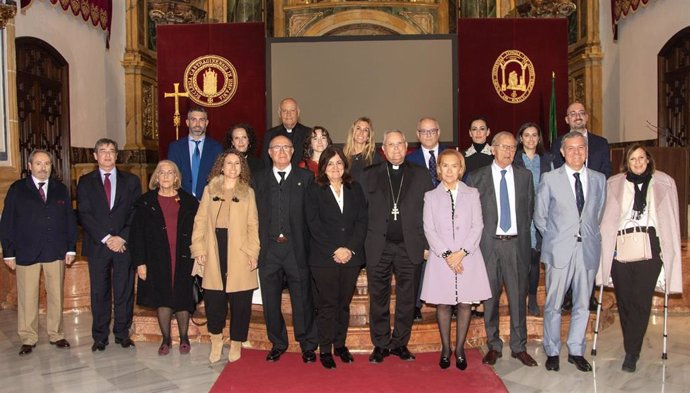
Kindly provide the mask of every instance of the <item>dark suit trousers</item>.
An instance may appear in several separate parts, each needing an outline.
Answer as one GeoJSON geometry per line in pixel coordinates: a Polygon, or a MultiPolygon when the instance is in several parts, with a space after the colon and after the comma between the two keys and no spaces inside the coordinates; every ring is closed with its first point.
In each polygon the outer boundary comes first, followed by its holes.
{"type": "Polygon", "coordinates": [[[385,246],[380,260],[376,265],[367,267],[367,277],[370,300],[370,332],[372,341],[375,346],[383,348],[397,348],[408,344],[411,334],[411,328],[413,323],[417,289],[421,273],[421,265],[413,265],[409,258],[404,243],[395,243],[387,242],[385,246]],[[396,299],[394,329],[391,336],[390,323],[391,278],[395,275],[396,285],[396,299]]]}
{"type": "Polygon", "coordinates": [[[109,252],[109,257],[102,259],[92,258],[88,259],[91,297],[92,321],[92,336],[95,342],[107,343],[110,332],[111,315],[114,301],[114,319],[113,332],[115,337],[119,339],[128,338],[133,316],[134,286],[134,270],[129,255],[109,252]]]}
{"type": "Polygon", "coordinates": [[[653,295],[657,280],[663,263],[660,257],[660,248],[658,238],[653,231],[654,236],[650,236],[650,240],[652,252],[652,259],[636,262],[622,263],[614,259],[611,270],[611,276],[613,281],[624,341],[624,347],[626,354],[639,355],[648,324],[650,315],[653,295]]]}
{"type": "Polygon", "coordinates": [[[288,288],[290,295],[295,338],[300,344],[302,350],[315,350],[318,342],[316,327],[314,323],[314,310],[310,285],[310,276],[308,268],[298,266],[296,258],[289,242],[281,244],[270,240],[268,245],[261,245],[268,248],[266,255],[259,269],[264,313],[269,339],[276,349],[287,349],[289,343],[285,323],[281,309],[281,301],[284,278],[287,278],[288,288]]]}
{"type": "Polygon", "coordinates": [[[503,343],[499,336],[499,301],[503,286],[505,286],[509,304],[510,316],[510,347],[513,352],[521,352],[526,350],[527,333],[526,324],[526,300],[528,285],[528,275],[527,262],[522,267],[518,254],[518,239],[510,240],[495,240],[496,248],[485,254],[494,256],[485,259],[492,297],[485,301],[485,312],[484,317],[488,348],[501,352],[503,343]]]}
{"type": "Polygon", "coordinates": [[[350,316],[350,304],[354,294],[357,280],[359,275],[360,267],[354,266],[341,268],[336,266],[328,267],[319,267],[311,266],[311,271],[316,286],[317,312],[316,320],[318,329],[320,353],[331,353],[333,347],[338,348],[345,346],[350,316]]]}

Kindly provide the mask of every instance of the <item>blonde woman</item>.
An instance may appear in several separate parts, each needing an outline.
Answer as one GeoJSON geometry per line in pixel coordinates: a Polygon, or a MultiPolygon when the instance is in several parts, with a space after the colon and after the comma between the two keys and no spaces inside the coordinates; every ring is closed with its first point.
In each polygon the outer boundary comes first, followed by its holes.
{"type": "Polygon", "coordinates": [[[363,170],[365,167],[384,161],[376,150],[375,139],[375,134],[372,122],[368,117],[361,117],[354,121],[349,131],[343,151],[348,160],[350,168],[350,173],[354,181],[359,181],[363,170]]]}
{"type": "Polygon", "coordinates": [[[254,193],[251,187],[248,164],[243,154],[236,150],[230,149],[221,154],[217,159],[212,169],[195,219],[192,237],[191,253],[196,265],[202,267],[205,308],[212,347],[209,359],[211,363],[219,361],[222,354],[223,340],[222,333],[225,323],[229,302],[232,315],[230,326],[230,349],[227,360],[231,362],[240,359],[242,342],[246,341],[250,322],[252,291],[258,287],[256,268],[259,252],[258,219],[254,193]]]}

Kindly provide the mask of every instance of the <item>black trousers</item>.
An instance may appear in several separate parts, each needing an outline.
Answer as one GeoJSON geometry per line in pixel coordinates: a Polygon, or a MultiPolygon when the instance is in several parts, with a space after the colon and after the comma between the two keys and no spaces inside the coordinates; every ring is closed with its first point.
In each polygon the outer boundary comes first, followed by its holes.
{"type": "Polygon", "coordinates": [[[419,285],[421,273],[421,265],[413,265],[409,258],[404,243],[397,243],[387,242],[385,246],[380,260],[376,265],[367,267],[367,277],[370,300],[370,333],[373,344],[378,347],[392,349],[407,345],[411,335],[411,328],[413,323],[417,289],[419,285]],[[391,336],[390,314],[391,280],[395,274],[396,286],[396,299],[394,329],[391,336]]]}
{"type": "Polygon", "coordinates": [[[531,252],[530,268],[528,280],[529,280],[528,295],[536,295],[538,287],[540,275],[540,258],[541,252],[533,248],[532,247],[531,252]]]}
{"type": "Polygon", "coordinates": [[[315,350],[318,344],[318,340],[314,318],[314,310],[311,289],[311,279],[309,270],[305,263],[298,264],[290,243],[279,243],[272,241],[268,244],[261,247],[267,247],[267,253],[259,268],[264,314],[269,339],[276,349],[287,349],[289,343],[284,319],[281,311],[282,293],[284,280],[287,279],[288,288],[290,297],[295,338],[300,344],[302,350],[315,350]]]}
{"type": "Polygon", "coordinates": [[[129,254],[110,252],[108,258],[89,258],[90,293],[92,316],[92,335],[94,342],[108,343],[108,339],[110,332],[110,324],[113,313],[113,302],[114,304],[114,318],[113,331],[115,338],[122,340],[129,337],[129,331],[132,324],[134,299],[134,271],[129,254]]]}
{"type": "Polygon", "coordinates": [[[326,267],[319,267],[311,266],[311,272],[316,286],[315,291],[317,302],[317,311],[316,321],[318,329],[320,353],[331,353],[333,347],[340,348],[345,346],[350,316],[350,304],[354,294],[361,266],[340,267],[336,266],[326,267]]]}
{"type": "Polygon", "coordinates": [[[226,292],[226,283],[228,268],[228,255],[227,244],[228,232],[226,228],[216,228],[216,238],[220,264],[220,269],[222,280],[223,290],[206,290],[204,294],[204,301],[209,333],[214,334],[220,334],[225,326],[229,302],[231,311],[230,326],[230,338],[234,341],[247,341],[249,325],[251,316],[251,303],[253,290],[239,291],[230,293],[226,292]]]}
{"type": "Polygon", "coordinates": [[[646,332],[651,311],[652,299],[657,280],[661,270],[662,264],[659,241],[654,230],[650,227],[649,232],[652,254],[652,258],[645,261],[622,263],[614,259],[611,270],[611,275],[614,286],[622,331],[624,340],[624,347],[626,354],[639,356],[644,336],[646,332]]]}

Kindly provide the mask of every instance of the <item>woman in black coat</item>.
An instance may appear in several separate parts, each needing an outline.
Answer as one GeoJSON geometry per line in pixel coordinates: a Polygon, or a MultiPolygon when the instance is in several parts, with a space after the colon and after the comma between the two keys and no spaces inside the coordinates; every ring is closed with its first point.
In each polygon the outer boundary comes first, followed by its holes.
{"type": "Polygon", "coordinates": [[[308,190],[306,206],[307,222],[311,236],[310,245],[309,265],[315,283],[318,314],[316,320],[319,335],[320,361],[325,368],[331,369],[336,367],[332,354],[332,349],[346,364],[354,360],[345,344],[349,322],[349,310],[361,266],[365,263],[364,254],[364,243],[367,227],[367,210],[364,195],[360,185],[352,181],[348,171],[348,161],[341,149],[331,146],[321,154],[316,181],[308,190]]]}
{"type": "Polygon", "coordinates": [[[158,320],[163,339],[158,351],[159,355],[168,355],[171,345],[171,318],[174,313],[177,320],[180,339],[180,353],[185,354],[191,350],[188,334],[189,319],[196,306],[193,297],[193,279],[191,275],[193,260],[190,256],[191,235],[198,204],[197,199],[181,190],[181,174],[176,164],[168,160],[163,160],[158,164],[151,177],[149,185],[150,191],[141,196],[135,203],[135,209],[129,244],[133,263],[137,268],[138,281],[137,292],[137,305],[156,308],[158,320]]]}

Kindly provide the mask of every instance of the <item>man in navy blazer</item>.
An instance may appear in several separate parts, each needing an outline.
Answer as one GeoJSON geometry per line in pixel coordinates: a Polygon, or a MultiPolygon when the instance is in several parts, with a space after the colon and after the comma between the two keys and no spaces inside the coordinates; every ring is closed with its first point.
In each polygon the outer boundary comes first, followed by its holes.
{"type": "Polygon", "coordinates": [[[279,105],[278,113],[281,120],[281,124],[266,131],[264,135],[262,155],[264,161],[267,167],[272,166],[272,160],[268,152],[268,148],[271,140],[278,135],[286,136],[291,142],[294,148],[291,160],[291,164],[296,167],[303,158],[303,153],[304,141],[307,136],[310,136],[311,128],[299,123],[300,109],[296,100],[292,98],[284,98],[279,105]]]}
{"type": "Polygon", "coordinates": [[[30,354],[38,341],[39,286],[41,269],[44,273],[47,301],[47,328],[50,344],[60,348],[69,348],[70,344],[64,337],[62,320],[63,298],[63,284],[65,264],[70,265],[75,259],[77,234],[76,219],[67,187],[62,183],[50,177],[53,161],[52,156],[46,150],[34,150],[29,157],[28,168],[31,172],[31,176],[14,182],[8,190],[0,223],[0,239],[2,243],[4,261],[12,271],[16,269],[18,310],[18,331],[22,344],[19,355],[30,354]]]}
{"type": "Polygon", "coordinates": [[[116,169],[117,149],[117,142],[103,137],[95,143],[94,157],[98,163],[98,169],[80,177],[77,188],[78,216],[84,231],[83,247],[82,254],[88,258],[91,295],[93,351],[104,351],[108,343],[113,299],[115,304],[113,332],[115,337],[115,343],[125,348],[134,346],[129,334],[133,316],[134,280],[134,271],[127,244],[133,213],[133,202],[141,196],[141,187],[139,177],[116,169]]]}
{"type": "MultiPolygon", "coordinates": [[[[607,178],[611,176],[612,168],[610,157],[609,145],[607,139],[597,135],[588,132],[587,127],[588,115],[584,105],[578,102],[573,102],[567,109],[565,120],[569,126],[571,131],[578,131],[584,135],[588,146],[588,155],[586,161],[586,167],[597,171],[604,174],[607,178]]],[[[563,136],[559,136],[555,142],[551,145],[551,151],[554,156],[554,168],[559,168],[564,164],[564,160],[560,150],[563,136]]]]}
{"type": "Polygon", "coordinates": [[[223,150],[222,145],[206,135],[206,130],[209,123],[207,111],[202,106],[193,106],[188,110],[186,124],[189,130],[188,137],[179,139],[171,143],[168,150],[168,158],[177,165],[182,175],[181,181],[183,190],[193,195],[200,201],[210,172],[216,159],[223,150]],[[199,162],[198,167],[194,168],[195,156],[199,162]]]}

